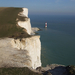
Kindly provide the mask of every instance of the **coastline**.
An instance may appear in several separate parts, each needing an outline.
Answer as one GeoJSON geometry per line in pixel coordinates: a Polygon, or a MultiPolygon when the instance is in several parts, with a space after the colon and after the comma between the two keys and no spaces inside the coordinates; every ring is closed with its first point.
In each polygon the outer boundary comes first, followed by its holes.
{"type": "MultiPolygon", "coordinates": [[[[0,57],[1,55],[0,60],[0,68],[5,68],[5,67],[9,68],[12,67],[16,67],[20,68],[21,66],[21,68],[26,67],[28,67],[31,71],[45,75],[68,75],[68,71],[67,71],[70,67],[71,69],[71,66],[67,66],[56,64],[52,64],[45,66],[47,67],[42,67],[41,64],[41,45],[40,36],[36,36],[35,33],[36,32],[40,29],[36,27],[37,28],[31,28],[30,19],[27,18],[29,16],[27,16],[28,13],[24,14],[19,13],[22,15],[20,16],[24,16],[25,15],[26,17],[27,19],[26,20],[25,22],[20,21],[18,24],[20,25],[22,24],[25,28],[26,26],[26,30],[25,30],[29,35],[33,35],[31,37],[27,37],[23,38],[24,37],[17,38],[13,39],[15,38],[4,38],[0,39],[0,57]],[[29,28],[27,26],[28,24],[29,28]],[[30,27],[30,31],[29,29],[30,27]]],[[[24,10],[24,13],[27,11],[25,10],[24,10]]],[[[73,69],[75,68],[74,66],[73,69]]]]}

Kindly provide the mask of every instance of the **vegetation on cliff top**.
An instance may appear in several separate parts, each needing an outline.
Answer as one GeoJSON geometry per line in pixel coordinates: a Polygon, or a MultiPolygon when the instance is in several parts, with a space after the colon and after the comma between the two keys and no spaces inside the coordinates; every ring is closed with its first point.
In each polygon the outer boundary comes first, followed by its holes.
{"type": "Polygon", "coordinates": [[[27,67],[21,68],[12,67],[10,68],[0,68],[0,75],[43,75],[41,74],[40,74],[33,72],[29,69],[27,67]]]}
{"type": "Polygon", "coordinates": [[[13,37],[18,38],[23,37],[27,37],[31,36],[27,34],[24,30],[24,29],[18,26],[17,23],[16,19],[19,18],[21,21],[23,19],[24,21],[24,16],[23,18],[18,16],[18,13],[23,11],[22,8],[17,8],[11,7],[5,8],[7,7],[0,7],[0,38],[5,37],[11,37],[15,38],[13,37]]]}

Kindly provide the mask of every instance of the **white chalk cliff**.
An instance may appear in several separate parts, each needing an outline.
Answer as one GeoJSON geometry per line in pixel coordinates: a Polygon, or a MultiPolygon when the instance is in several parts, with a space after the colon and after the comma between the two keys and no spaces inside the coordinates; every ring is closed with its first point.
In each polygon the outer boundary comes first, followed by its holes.
{"type": "MultiPolygon", "coordinates": [[[[40,66],[41,66],[41,62],[40,58],[41,52],[41,44],[40,39],[39,41],[40,36],[35,36],[28,38],[24,38],[20,40],[21,39],[13,39],[11,42],[12,46],[17,49],[22,50],[26,50],[27,51],[31,61],[31,62],[30,66],[31,64],[30,68],[31,66],[34,70],[35,69],[40,66]]],[[[29,67],[29,66],[28,65],[28,67],[29,67]]]]}
{"type": "MultiPolygon", "coordinates": [[[[31,60],[31,66],[30,67],[32,67],[33,69],[36,69],[37,67],[41,66],[41,42],[40,42],[40,36],[33,36],[29,38],[23,38],[21,40],[20,39],[14,39],[11,41],[11,43],[13,47],[19,49],[19,50],[27,50],[29,54],[30,57],[30,60],[31,60]]],[[[28,20],[27,21],[18,21],[18,25],[26,29],[28,34],[31,34],[31,23],[30,23],[30,19],[28,18],[28,20]]],[[[28,9],[27,8],[23,8],[23,11],[19,13],[20,16],[25,16],[28,17],[28,9]]],[[[28,67],[29,67],[29,66],[28,67]]]]}
{"type": "Polygon", "coordinates": [[[26,29],[28,34],[31,34],[31,27],[30,18],[28,18],[28,9],[27,8],[23,8],[23,11],[18,14],[20,16],[27,17],[27,20],[25,21],[18,21],[18,25],[21,27],[25,28],[26,29]]]}
{"type": "MultiPolygon", "coordinates": [[[[40,66],[41,66],[41,47],[40,36],[35,36],[35,35],[30,37],[18,39],[10,38],[8,38],[0,39],[0,67],[6,67],[4,66],[9,67],[11,67],[9,66],[14,67],[27,67],[35,69],[40,66]]],[[[17,21],[17,24],[21,27],[25,28],[27,32],[27,33],[31,35],[32,32],[30,20],[28,17],[28,9],[27,8],[23,8],[23,10],[21,13],[20,11],[18,15],[23,17],[23,16],[27,18],[27,20],[25,21],[17,21]]]]}
{"type": "Polygon", "coordinates": [[[27,17],[28,17],[28,9],[26,8],[22,8],[23,10],[21,13],[20,11],[18,15],[21,16],[23,16],[24,18],[24,16],[27,17]]]}

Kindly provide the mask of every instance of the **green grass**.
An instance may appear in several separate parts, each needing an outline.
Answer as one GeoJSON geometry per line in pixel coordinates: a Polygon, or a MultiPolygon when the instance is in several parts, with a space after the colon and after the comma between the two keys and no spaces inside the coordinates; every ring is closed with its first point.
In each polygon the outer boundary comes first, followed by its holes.
{"type": "Polygon", "coordinates": [[[18,8],[10,7],[6,8],[2,7],[0,9],[0,38],[3,37],[17,37],[15,38],[19,37],[17,38],[22,37],[30,37],[27,33],[22,30],[24,29],[16,25],[17,24],[16,19],[19,17],[20,21],[21,20],[23,19],[24,21],[24,17],[22,18],[23,17],[20,18],[18,15],[18,13],[23,11],[22,8],[18,8]],[[17,34],[17,35],[16,36],[16,34],[17,34]]]}
{"type": "Polygon", "coordinates": [[[40,74],[33,72],[29,69],[27,67],[21,68],[11,67],[13,68],[0,68],[0,75],[43,75],[41,74],[40,74]]]}

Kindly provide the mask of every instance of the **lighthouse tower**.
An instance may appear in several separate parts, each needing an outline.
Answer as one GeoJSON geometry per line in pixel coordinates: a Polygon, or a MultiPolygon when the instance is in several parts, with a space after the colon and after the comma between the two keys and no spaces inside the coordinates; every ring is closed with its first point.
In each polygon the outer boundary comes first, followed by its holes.
{"type": "Polygon", "coordinates": [[[45,22],[45,28],[47,28],[47,22],[45,22]]]}

